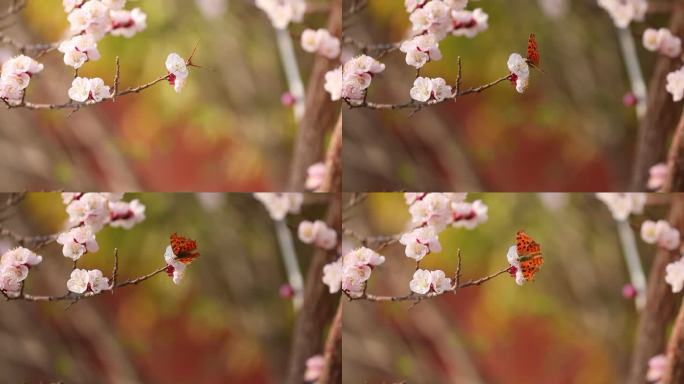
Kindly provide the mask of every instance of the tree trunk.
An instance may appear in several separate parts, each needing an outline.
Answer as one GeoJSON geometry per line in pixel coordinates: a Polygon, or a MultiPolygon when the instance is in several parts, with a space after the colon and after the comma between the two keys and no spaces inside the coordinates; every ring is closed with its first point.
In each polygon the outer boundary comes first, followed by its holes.
{"type": "MultiPolygon", "coordinates": [[[[336,249],[329,251],[318,249],[314,255],[307,274],[304,292],[304,301],[298,315],[294,330],[286,384],[302,384],[306,361],[309,357],[323,353],[323,337],[325,328],[332,318],[335,310],[334,306],[338,298],[330,294],[327,287],[322,281],[322,270],[325,265],[335,260],[337,256],[336,249]]],[[[337,229],[339,239],[341,234],[341,207],[340,194],[329,194],[330,201],[326,221],[329,227],[337,229]]]]}
{"type": "MultiPolygon", "coordinates": [[[[666,327],[673,317],[675,308],[674,296],[671,291],[671,287],[665,282],[665,268],[671,262],[679,258],[678,252],[672,252],[659,248],[655,257],[648,280],[646,306],[639,320],[634,351],[632,357],[630,374],[628,384],[645,384],[648,365],[648,360],[655,355],[663,353],[665,348],[666,327]]],[[[684,234],[684,194],[671,194],[672,202],[668,222],[684,234]]]]}
{"type": "MultiPolygon", "coordinates": [[[[325,133],[333,128],[334,121],[341,112],[340,103],[333,103],[324,88],[325,74],[336,66],[337,62],[319,55],[316,59],[308,83],[306,97],[306,111],[300,125],[296,140],[290,175],[289,186],[290,191],[304,191],[308,167],[322,160],[323,158],[325,133]]],[[[333,36],[341,37],[342,11],[341,0],[331,0],[330,5],[330,13],[327,28],[333,36]]]]}
{"type": "MultiPolygon", "coordinates": [[[[650,167],[664,160],[666,150],[667,132],[673,129],[679,120],[682,109],[681,103],[673,102],[671,94],[665,91],[666,78],[669,73],[681,67],[681,60],[662,56],[658,60],[651,80],[648,95],[647,113],[641,125],[638,137],[635,162],[632,178],[632,191],[646,191],[650,167]]],[[[684,36],[684,0],[672,1],[673,13],[669,28],[675,36],[684,36]]]]}

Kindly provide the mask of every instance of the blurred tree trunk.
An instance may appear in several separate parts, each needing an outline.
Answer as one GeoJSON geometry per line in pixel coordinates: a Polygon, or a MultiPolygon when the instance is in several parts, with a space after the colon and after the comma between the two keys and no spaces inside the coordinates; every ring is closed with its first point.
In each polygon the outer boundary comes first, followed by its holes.
{"type": "MultiPolygon", "coordinates": [[[[309,78],[306,96],[306,111],[300,125],[296,140],[289,182],[289,191],[304,191],[308,167],[322,160],[325,134],[328,130],[332,129],[336,118],[341,111],[340,102],[333,103],[324,88],[325,74],[338,64],[334,61],[318,55],[313,66],[312,73],[309,78]]],[[[330,13],[327,28],[333,36],[341,37],[342,11],[341,0],[331,0],[330,5],[330,13]]]]}
{"type": "MultiPolygon", "coordinates": [[[[665,347],[666,327],[673,317],[675,309],[675,301],[670,287],[665,281],[665,270],[667,265],[679,257],[679,253],[659,248],[655,257],[648,280],[646,306],[639,320],[631,364],[631,368],[628,383],[633,384],[645,384],[648,365],[648,360],[655,355],[663,353],[665,347]]],[[[684,194],[671,194],[672,202],[668,222],[684,234],[684,194]]]]}
{"type": "MultiPolygon", "coordinates": [[[[317,249],[310,264],[306,280],[304,292],[304,301],[298,315],[294,330],[288,372],[285,384],[299,384],[303,382],[306,360],[310,357],[322,353],[324,330],[332,318],[335,310],[334,305],[338,298],[330,294],[328,288],[322,281],[323,267],[337,258],[337,249],[329,251],[317,249]]],[[[327,225],[335,229],[338,233],[338,239],[341,239],[341,194],[329,194],[329,203],[326,221],[327,225]]]]}
{"type": "MultiPolygon", "coordinates": [[[[641,125],[638,137],[635,162],[632,179],[631,189],[635,191],[646,191],[650,167],[662,161],[664,157],[668,132],[676,126],[682,109],[681,103],[673,102],[671,94],[665,91],[667,75],[681,66],[681,61],[661,55],[657,62],[650,84],[648,95],[647,113],[641,125]]],[[[669,29],[677,36],[684,36],[684,0],[672,1],[673,13],[669,29]]]]}

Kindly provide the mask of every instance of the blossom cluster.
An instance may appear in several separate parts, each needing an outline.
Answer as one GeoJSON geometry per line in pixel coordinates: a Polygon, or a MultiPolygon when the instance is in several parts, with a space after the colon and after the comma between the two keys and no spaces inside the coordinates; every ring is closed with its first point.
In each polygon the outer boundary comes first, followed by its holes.
{"type": "Polygon", "coordinates": [[[415,293],[424,295],[433,292],[439,294],[452,289],[451,279],[446,277],[445,273],[440,270],[429,271],[429,270],[418,269],[415,272],[412,279],[409,284],[410,290],[415,293]]]}
{"type": "Polygon", "coordinates": [[[136,199],[130,202],[122,201],[124,194],[116,193],[63,193],[62,197],[68,216],[68,229],[58,235],[57,242],[63,246],[62,253],[66,257],[76,261],[86,254],[97,252],[99,248],[95,235],[106,225],[128,229],[145,219],[145,206],[136,199]]]}
{"type": "Polygon", "coordinates": [[[112,97],[109,86],[105,85],[104,81],[100,78],[92,78],[92,79],[80,77],[75,77],[72,82],[72,85],[68,91],[68,94],[71,100],[83,103],[89,101],[100,102],[105,99],[112,97]]]}
{"type": "Polygon", "coordinates": [[[442,101],[453,96],[451,86],[447,85],[445,80],[442,78],[434,78],[418,77],[414,80],[414,84],[410,91],[410,95],[412,99],[423,103],[431,101],[441,102],[442,101]]]}
{"type": "Polygon", "coordinates": [[[608,207],[615,220],[622,221],[626,220],[630,214],[639,214],[643,213],[644,206],[646,202],[646,194],[642,193],[597,193],[596,196],[601,201],[608,207]]]}
{"type": "MultiPolygon", "coordinates": [[[[399,244],[403,244],[405,256],[418,263],[429,254],[441,252],[441,246],[438,235],[449,226],[472,229],[487,220],[487,206],[480,201],[468,202],[466,193],[405,193],[404,198],[411,216],[410,229],[398,237],[399,244]]],[[[373,268],[385,262],[385,257],[366,247],[361,247],[344,254],[340,259],[325,266],[323,272],[323,282],[328,286],[331,293],[337,292],[341,289],[350,297],[362,297],[373,268]]],[[[418,270],[409,284],[409,288],[415,293],[424,294],[431,292],[441,293],[452,288],[451,282],[442,271],[418,270]]]]}
{"type": "Polygon", "coordinates": [[[473,11],[464,10],[468,4],[468,0],[405,0],[406,11],[410,13],[409,17],[412,27],[412,31],[416,34],[432,34],[440,40],[450,33],[457,36],[462,36],[473,37],[488,28],[488,15],[479,8],[473,11]]]}
{"type": "Polygon", "coordinates": [[[60,44],[58,50],[64,54],[64,63],[69,66],[78,69],[86,62],[92,60],[98,60],[100,56],[97,47],[97,43],[108,34],[115,36],[123,36],[129,38],[142,31],[146,28],[146,14],[138,8],[131,10],[125,10],[126,0],[63,0],[64,9],[68,14],[67,18],[70,26],[71,37],[60,44]]]}
{"type": "Polygon", "coordinates": [[[8,297],[15,297],[19,295],[24,281],[28,276],[30,269],[42,262],[42,257],[37,255],[30,250],[22,247],[19,247],[5,252],[0,259],[0,288],[8,297]]]}
{"type": "Polygon", "coordinates": [[[306,0],[256,0],[255,5],[266,13],[275,28],[280,29],[285,29],[292,22],[301,22],[306,11],[306,0]]]}
{"type": "Polygon", "coordinates": [[[670,30],[666,28],[661,28],[657,30],[652,28],[649,28],[644,31],[643,38],[643,45],[647,50],[660,53],[671,58],[675,58],[681,55],[682,51],[682,43],[680,38],[672,34],[670,30]]]}
{"type": "Polygon", "coordinates": [[[91,292],[95,294],[99,294],[102,291],[110,289],[109,280],[108,278],[103,276],[103,273],[99,270],[74,269],[71,273],[69,280],[67,282],[67,289],[71,292],[79,294],[83,294],[87,292],[91,292]]]}
{"type": "Polygon", "coordinates": [[[327,250],[333,250],[337,244],[337,233],[334,229],[327,226],[325,222],[318,220],[312,222],[307,220],[300,222],[298,229],[298,236],[301,241],[306,244],[313,244],[320,248],[327,250]]]}
{"type": "Polygon", "coordinates": [[[0,78],[0,99],[10,104],[15,104],[19,103],[23,100],[26,88],[28,87],[32,76],[40,72],[44,69],[44,65],[29,57],[24,55],[20,55],[4,62],[1,69],[0,78]]]}
{"type": "MultiPolygon", "coordinates": [[[[367,89],[368,89],[374,76],[384,71],[386,67],[379,61],[367,55],[360,55],[348,61],[339,69],[334,71],[335,75],[330,77],[326,76],[326,84],[329,80],[334,82],[340,79],[340,88],[341,90],[340,97],[354,105],[361,104],[365,98],[367,89]]],[[[335,83],[325,85],[325,89],[333,89],[337,87],[335,83]]]]}
{"type": "Polygon", "coordinates": [[[671,251],[676,250],[680,244],[680,231],[670,225],[667,221],[663,220],[653,221],[647,220],[642,223],[640,234],[643,241],[649,244],[656,244],[661,247],[671,251]]]}
{"type": "Polygon", "coordinates": [[[306,52],[317,53],[329,59],[336,59],[340,54],[340,40],[336,37],[331,35],[329,31],[325,29],[321,29],[315,30],[311,29],[307,29],[302,32],[301,39],[301,46],[306,52]]]}
{"type": "Polygon", "coordinates": [[[643,21],[645,17],[648,8],[648,4],[647,0],[598,0],[598,5],[605,9],[609,14],[616,26],[620,28],[627,28],[632,21],[643,21]]]}
{"type": "MultiPolygon", "coordinates": [[[[405,0],[405,6],[411,25],[411,32],[409,37],[398,45],[399,50],[405,54],[406,65],[419,69],[429,62],[443,59],[438,44],[449,35],[460,36],[471,38],[488,29],[488,15],[479,8],[473,11],[467,10],[468,0],[405,0]]],[[[326,74],[324,87],[334,101],[343,99],[352,105],[359,105],[363,103],[373,75],[383,71],[386,67],[370,56],[362,55],[348,61],[338,68],[326,74]],[[375,71],[369,70],[371,65],[375,68],[375,71]],[[363,65],[368,70],[362,70],[363,65]]],[[[442,78],[431,79],[418,77],[409,93],[412,99],[421,102],[435,101],[440,102],[452,96],[451,89],[442,78]]]]}
{"type": "Polygon", "coordinates": [[[254,193],[254,197],[262,203],[269,213],[272,219],[278,221],[283,220],[288,213],[296,214],[300,212],[301,207],[303,200],[303,194],[299,193],[254,193]]]}

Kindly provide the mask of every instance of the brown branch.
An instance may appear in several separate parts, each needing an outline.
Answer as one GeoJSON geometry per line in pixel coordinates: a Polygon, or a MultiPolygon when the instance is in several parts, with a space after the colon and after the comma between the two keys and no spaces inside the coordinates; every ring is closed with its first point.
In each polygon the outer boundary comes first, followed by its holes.
{"type": "MultiPolygon", "coordinates": [[[[682,105],[673,101],[671,94],[665,91],[667,75],[681,66],[681,61],[662,56],[657,61],[649,86],[647,112],[639,131],[635,159],[635,163],[632,176],[631,189],[635,191],[646,191],[650,167],[660,162],[665,156],[665,148],[669,130],[677,124],[682,110],[682,105]]],[[[675,36],[684,35],[684,1],[673,2],[674,9],[669,28],[675,36]]]]}
{"type": "Polygon", "coordinates": [[[335,192],[341,190],[342,163],[342,132],[343,126],[342,119],[342,115],[340,114],[329,144],[328,151],[326,157],[326,170],[324,182],[317,192],[335,192]]]}
{"type": "Polygon", "coordinates": [[[168,266],[164,266],[148,274],[124,282],[105,290],[100,291],[99,293],[89,292],[81,294],[78,294],[71,292],[61,295],[52,296],[44,295],[34,295],[21,293],[18,297],[11,297],[7,296],[6,292],[2,291],[7,301],[15,301],[20,300],[33,302],[56,301],[70,301],[75,302],[84,299],[98,296],[116,289],[132,285],[136,285],[157,275],[167,270],[168,266]]]}
{"type": "MultiPolygon", "coordinates": [[[[646,305],[640,317],[636,333],[636,339],[631,360],[631,370],[627,383],[632,384],[645,384],[648,367],[648,359],[660,353],[665,349],[665,337],[668,325],[674,315],[675,307],[675,299],[669,285],[665,282],[666,266],[680,257],[678,252],[671,252],[660,247],[655,256],[649,277],[646,292],[646,305]]],[[[672,203],[668,217],[668,222],[683,233],[684,229],[684,195],[671,195],[672,203]]]]}
{"type": "Polygon", "coordinates": [[[359,297],[352,297],[347,295],[350,301],[357,301],[362,300],[374,302],[396,302],[411,301],[416,303],[421,301],[424,299],[438,297],[448,293],[456,293],[459,289],[482,285],[486,282],[501,275],[509,272],[511,268],[510,266],[490,275],[477,279],[468,281],[462,284],[456,283],[449,289],[441,293],[432,292],[422,295],[413,292],[402,296],[383,296],[366,293],[359,297]]]}
{"type": "Polygon", "coordinates": [[[668,362],[666,370],[660,382],[662,384],[673,384],[684,383],[684,302],[681,306],[668,344],[667,355],[668,362]]]}
{"type": "Polygon", "coordinates": [[[668,165],[667,179],[661,191],[664,192],[674,192],[684,191],[684,114],[682,114],[673,137],[668,156],[667,167],[668,165]]]}
{"type": "MultiPolygon", "coordinates": [[[[298,314],[294,328],[288,370],[284,384],[301,384],[305,369],[306,360],[310,357],[319,353],[323,348],[322,342],[325,328],[334,315],[336,297],[330,294],[328,288],[321,280],[323,267],[337,258],[336,250],[329,251],[318,249],[315,253],[309,267],[305,284],[303,304],[298,314]]],[[[339,231],[341,226],[341,203],[339,194],[330,194],[326,221],[328,226],[339,231]]]]}
{"type": "Polygon", "coordinates": [[[501,83],[510,80],[512,75],[509,74],[486,84],[460,91],[460,75],[456,83],[457,91],[453,95],[441,101],[432,100],[427,102],[421,102],[413,100],[404,103],[396,104],[370,102],[366,100],[359,104],[353,104],[346,100],[350,109],[365,108],[375,110],[391,110],[410,109],[419,110],[425,107],[436,105],[451,101],[456,101],[458,97],[465,96],[473,94],[480,93],[501,83]]]}
{"type": "Polygon", "coordinates": [[[30,248],[40,248],[55,241],[60,234],[41,235],[35,236],[25,236],[18,233],[10,229],[0,226],[0,236],[3,236],[11,238],[14,241],[20,246],[30,248]]]}
{"type": "MultiPolygon", "coordinates": [[[[301,120],[296,139],[288,186],[288,191],[304,191],[308,168],[320,160],[323,156],[325,135],[328,130],[332,130],[340,112],[339,104],[331,101],[329,94],[324,90],[325,74],[339,64],[320,55],[315,60],[308,82],[305,105],[306,112],[301,120]]],[[[342,10],[342,0],[332,0],[327,28],[333,36],[341,36],[342,10]]]]}
{"type": "Polygon", "coordinates": [[[343,44],[351,45],[364,54],[381,57],[398,50],[401,46],[401,42],[390,43],[372,44],[368,44],[360,42],[350,37],[345,36],[342,40],[343,44]]]}
{"type": "Polygon", "coordinates": [[[330,328],[324,351],[325,364],[321,375],[318,381],[318,384],[335,384],[342,383],[342,345],[343,305],[344,301],[340,299],[338,306],[337,312],[330,328]]]}

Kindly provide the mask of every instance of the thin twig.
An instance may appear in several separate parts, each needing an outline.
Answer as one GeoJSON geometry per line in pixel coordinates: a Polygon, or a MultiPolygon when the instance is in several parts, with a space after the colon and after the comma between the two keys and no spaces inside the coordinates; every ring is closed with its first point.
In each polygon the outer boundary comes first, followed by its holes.
{"type": "Polygon", "coordinates": [[[382,296],[365,293],[359,297],[352,297],[345,293],[351,301],[355,301],[362,300],[376,302],[400,302],[407,301],[418,302],[424,299],[438,297],[451,292],[455,292],[460,289],[469,287],[478,286],[496,277],[509,272],[512,267],[509,266],[493,274],[474,280],[470,280],[461,284],[454,284],[451,288],[439,293],[433,292],[423,295],[415,293],[411,293],[401,296],[382,296]]]}

